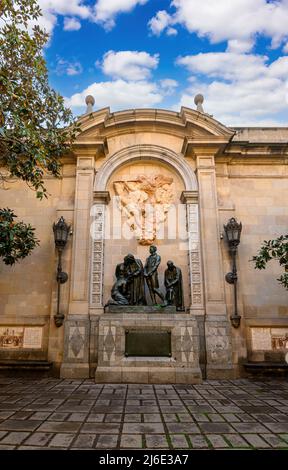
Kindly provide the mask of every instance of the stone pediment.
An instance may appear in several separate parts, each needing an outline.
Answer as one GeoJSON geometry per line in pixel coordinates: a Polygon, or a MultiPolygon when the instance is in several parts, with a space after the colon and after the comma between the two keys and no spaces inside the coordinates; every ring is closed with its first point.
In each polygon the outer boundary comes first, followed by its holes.
{"type": "Polygon", "coordinates": [[[111,113],[108,107],[90,114],[80,117],[79,121],[82,131],[78,139],[76,144],[98,142],[114,136],[137,131],[142,132],[155,132],[171,134],[188,139],[193,139],[197,140],[206,139],[229,141],[233,136],[235,132],[225,126],[209,115],[188,108],[182,107],[180,112],[158,109],[133,109],[111,113]]]}

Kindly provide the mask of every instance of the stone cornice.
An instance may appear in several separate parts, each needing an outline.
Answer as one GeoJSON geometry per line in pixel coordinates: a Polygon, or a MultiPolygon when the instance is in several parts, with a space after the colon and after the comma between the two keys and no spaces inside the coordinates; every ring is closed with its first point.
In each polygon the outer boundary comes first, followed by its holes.
{"type": "Polygon", "coordinates": [[[263,158],[274,159],[278,158],[283,159],[288,159],[288,142],[273,142],[271,143],[267,142],[263,143],[259,142],[258,143],[254,142],[230,142],[223,150],[222,152],[219,152],[218,157],[222,159],[250,159],[258,159],[263,158]]]}

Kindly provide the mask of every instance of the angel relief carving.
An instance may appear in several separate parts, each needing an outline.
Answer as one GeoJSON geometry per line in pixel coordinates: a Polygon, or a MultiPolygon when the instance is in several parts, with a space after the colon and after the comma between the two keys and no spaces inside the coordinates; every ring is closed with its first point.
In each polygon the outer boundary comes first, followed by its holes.
{"type": "Polygon", "coordinates": [[[133,180],[114,181],[114,189],[119,201],[121,209],[127,218],[127,222],[131,230],[135,235],[141,245],[151,245],[155,240],[162,224],[165,222],[167,214],[175,198],[175,193],[174,189],[173,178],[159,174],[154,176],[140,175],[133,180]]]}

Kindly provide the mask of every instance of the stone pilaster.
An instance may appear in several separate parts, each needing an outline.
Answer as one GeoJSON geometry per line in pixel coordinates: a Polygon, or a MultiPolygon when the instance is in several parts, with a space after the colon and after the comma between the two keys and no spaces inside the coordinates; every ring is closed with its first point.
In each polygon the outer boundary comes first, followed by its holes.
{"type": "Polygon", "coordinates": [[[89,314],[89,281],[91,240],[90,239],[90,211],[92,203],[94,175],[94,157],[88,157],[78,157],[77,164],[76,184],[75,191],[75,205],[73,235],[72,262],[72,268],[69,311],[64,324],[64,355],[60,373],[61,377],[74,378],[88,378],[90,373],[89,354],[90,327],[89,314]]]}
{"type": "Polygon", "coordinates": [[[201,224],[201,236],[203,260],[203,267],[205,283],[205,329],[204,331],[206,344],[207,372],[207,377],[210,378],[223,376],[228,377],[233,375],[231,344],[231,328],[227,313],[224,286],[224,273],[223,273],[220,242],[220,231],[218,215],[215,166],[214,155],[210,154],[197,156],[197,173],[199,189],[200,216],[201,224]]]}

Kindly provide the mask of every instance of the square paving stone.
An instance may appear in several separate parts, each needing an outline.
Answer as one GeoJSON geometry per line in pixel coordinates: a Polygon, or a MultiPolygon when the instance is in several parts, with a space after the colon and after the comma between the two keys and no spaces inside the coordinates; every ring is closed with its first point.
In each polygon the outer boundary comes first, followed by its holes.
{"type": "Polygon", "coordinates": [[[183,413],[179,413],[178,416],[178,417],[181,423],[182,422],[193,422],[193,420],[192,416],[187,413],[188,414],[183,413]]]}
{"type": "Polygon", "coordinates": [[[243,437],[248,441],[251,446],[257,449],[271,448],[270,447],[270,445],[259,436],[256,434],[244,434],[243,437]]]}
{"type": "Polygon", "coordinates": [[[39,421],[27,420],[16,420],[10,419],[0,423],[0,430],[22,431],[34,431],[39,425],[39,421]]]}
{"type": "Polygon", "coordinates": [[[89,414],[89,415],[87,419],[87,422],[103,422],[105,416],[104,414],[100,414],[93,413],[89,414]]]}
{"type": "Polygon", "coordinates": [[[69,422],[60,422],[46,421],[39,427],[38,431],[45,432],[49,432],[62,433],[60,432],[69,433],[76,433],[79,429],[81,425],[81,423],[69,422]]]}
{"type": "Polygon", "coordinates": [[[192,405],[188,406],[188,409],[193,413],[206,413],[210,412],[212,413],[216,411],[208,404],[204,404],[202,405],[192,405]]]}
{"type": "Polygon", "coordinates": [[[18,450],[25,450],[29,451],[34,450],[40,450],[44,451],[49,450],[53,450],[48,448],[36,446],[30,446],[22,445],[18,447],[18,450]]]}
{"type": "Polygon", "coordinates": [[[263,433],[268,432],[267,428],[261,424],[259,423],[233,423],[232,425],[238,433],[263,433]]]}
{"type": "Polygon", "coordinates": [[[198,413],[192,413],[192,415],[195,421],[198,422],[210,422],[208,417],[204,414],[198,413]]]}
{"type": "Polygon", "coordinates": [[[13,419],[18,420],[25,420],[29,418],[33,413],[34,412],[28,411],[20,411],[16,412],[13,416],[13,419]]]}
{"type": "Polygon", "coordinates": [[[66,420],[70,414],[71,413],[65,412],[55,412],[57,413],[52,413],[50,417],[47,419],[50,421],[58,421],[62,422],[66,420]]]}
{"type": "Polygon", "coordinates": [[[182,449],[189,448],[189,446],[186,437],[183,435],[170,435],[171,442],[174,449],[182,449]]]}
{"type": "MultiPolygon", "coordinates": [[[[95,413],[101,413],[99,414],[105,413],[103,414],[114,413],[122,413],[124,408],[124,406],[107,406],[97,405],[99,406],[94,406],[91,411],[95,413]]],[[[140,407],[136,407],[136,409],[138,408],[140,407]]]]}
{"type": "Polygon", "coordinates": [[[34,420],[44,421],[45,420],[49,417],[51,413],[49,412],[34,412],[29,419],[34,420]]]}
{"type": "Polygon", "coordinates": [[[72,413],[68,419],[68,421],[75,422],[84,422],[86,418],[88,413],[79,412],[81,413],[75,412],[77,413],[72,413]]]}
{"type": "Polygon", "coordinates": [[[159,423],[124,423],[122,432],[125,434],[140,434],[165,433],[164,429],[163,424],[159,423]]]}
{"type": "Polygon", "coordinates": [[[144,414],[144,422],[151,423],[162,423],[162,419],[160,414],[144,414]]]}
{"type": "Polygon", "coordinates": [[[215,414],[211,413],[212,414],[208,414],[208,417],[211,421],[216,423],[221,422],[225,422],[224,418],[220,415],[219,414],[215,414]]]}
{"type": "Polygon", "coordinates": [[[253,417],[259,421],[263,423],[267,423],[276,422],[278,421],[271,416],[263,413],[264,414],[253,414],[253,417]]]}
{"type": "Polygon", "coordinates": [[[4,445],[0,444],[0,450],[13,450],[17,447],[13,445],[3,444],[4,445]]]}
{"type": "Polygon", "coordinates": [[[271,418],[275,419],[273,420],[279,422],[283,422],[288,423],[288,415],[286,414],[282,414],[279,413],[275,414],[270,414],[271,418]]]}
{"type": "Polygon", "coordinates": [[[276,435],[270,434],[264,434],[260,436],[265,440],[274,448],[287,448],[288,446],[287,442],[286,442],[280,438],[276,435]]]}
{"type": "Polygon", "coordinates": [[[11,432],[1,441],[1,445],[5,444],[18,445],[22,443],[30,434],[29,432],[11,432]]]}
{"type": "Polygon", "coordinates": [[[86,448],[84,449],[92,448],[95,440],[96,436],[95,434],[80,434],[72,445],[72,448],[86,448]]]}
{"type": "MultiPolygon", "coordinates": [[[[266,427],[274,433],[288,433],[288,423],[268,423],[267,422],[266,427]]],[[[1,426],[0,424],[0,428],[1,430],[1,426]]]]}
{"type": "Polygon", "coordinates": [[[240,421],[243,422],[249,423],[254,422],[256,423],[258,421],[255,419],[256,418],[245,413],[241,414],[238,414],[235,416],[239,417],[240,421]]]}
{"type": "Polygon", "coordinates": [[[227,443],[221,435],[209,434],[208,439],[210,442],[213,448],[219,449],[224,448],[229,448],[229,444],[227,443]]]}
{"type": "Polygon", "coordinates": [[[136,414],[128,413],[130,414],[125,414],[124,417],[124,422],[138,423],[141,422],[141,414],[136,414]]]}
{"type": "Polygon", "coordinates": [[[36,432],[32,434],[31,435],[25,442],[25,445],[34,446],[45,446],[50,439],[51,439],[54,434],[52,433],[48,433],[36,432]]]}
{"type": "Polygon", "coordinates": [[[86,433],[105,434],[109,434],[111,433],[118,434],[120,430],[120,424],[114,423],[84,423],[81,429],[81,433],[86,433]]]}
{"type": "MultiPolygon", "coordinates": [[[[159,413],[159,408],[155,406],[132,406],[126,405],[125,409],[125,413],[139,413],[143,414],[148,413],[159,413]]],[[[110,410],[106,411],[109,412],[109,411],[110,410]]],[[[122,412],[122,410],[119,411],[122,412]]]]}
{"type": "Polygon", "coordinates": [[[74,436],[70,434],[62,433],[57,433],[53,438],[49,444],[49,447],[61,447],[68,448],[74,438],[74,436]]]}
{"type": "Polygon", "coordinates": [[[281,438],[282,439],[286,442],[288,443],[288,434],[280,434],[279,438],[280,436],[281,438]]]}
{"type": "Polygon", "coordinates": [[[140,435],[134,435],[124,434],[126,435],[122,435],[121,440],[120,447],[123,448],[133,448],[142,449],[142,436],[140,435]]]}
{"type": "Polygon", "coordinates": [[[0,431],[0,441],[6,434],[7,436],[7,431],[0,431]]]}
{"type": "Polygon", "coordinates": [[[178,433],[182,434],[189,433],[199,433],[199,429],[197,425],[193,423],[167,423],[167,426],[169,433],[178,433]]]}
{"type": "Polygon", "coordinates": [[[118,423],[122,421],[122,414],[107,414],[105,417],[105,422],[118,423]]]}
{"type": "Polygon", "coordinates": [[[100,435],[97,442],[96,447],[97,448],[105,449],[109,449],[116,448],[117,446],[118,439],[118,435],[100,435]]]}
{"type": "Polygon", "coordinates": [[[179,422],[179,420],[176,414],[163,413],[165,414],[162,415],[165,422],[175,422],[175,423],[179,422]]]}
{"type": "Polygon", "coordinates": [[[214,423],[208,422],[210,423],[199,423],[199,426],[204,433],[220,434],[231,433],[229,432],[235,433],[235,431],[229,424],[225,423],[214,423]]]}
{"type": "Polygon", "coordinates": [[[228,434],[224,437],[229,441],[233,448],[248,448],[251,446],[238,434],[228,434]]]}
{"type": "Polygon", "coordinates": [[[273,408],[268,406],[265,406],[263,402],[262,406],[241,406],[241,409],[245,412],[249,414],[266,413],[273,413],[273,408]]]}
{"type": "Polygon", "coordinates": [[[8,418],[16,412],[13,411],[0,411],[0,421],[3,420],[7,419],[8,418]]]}
{"type": "Polygon", "coordinates": [[[156,435],[151,435],[147,434],[149,435],[145,435],[146,441],[146,448],[148,449],[152,449],[156,448],[163,449],[169,448],[169,447],[165,434],[164,435],[160,435],[154,434],[156,435]]]}

